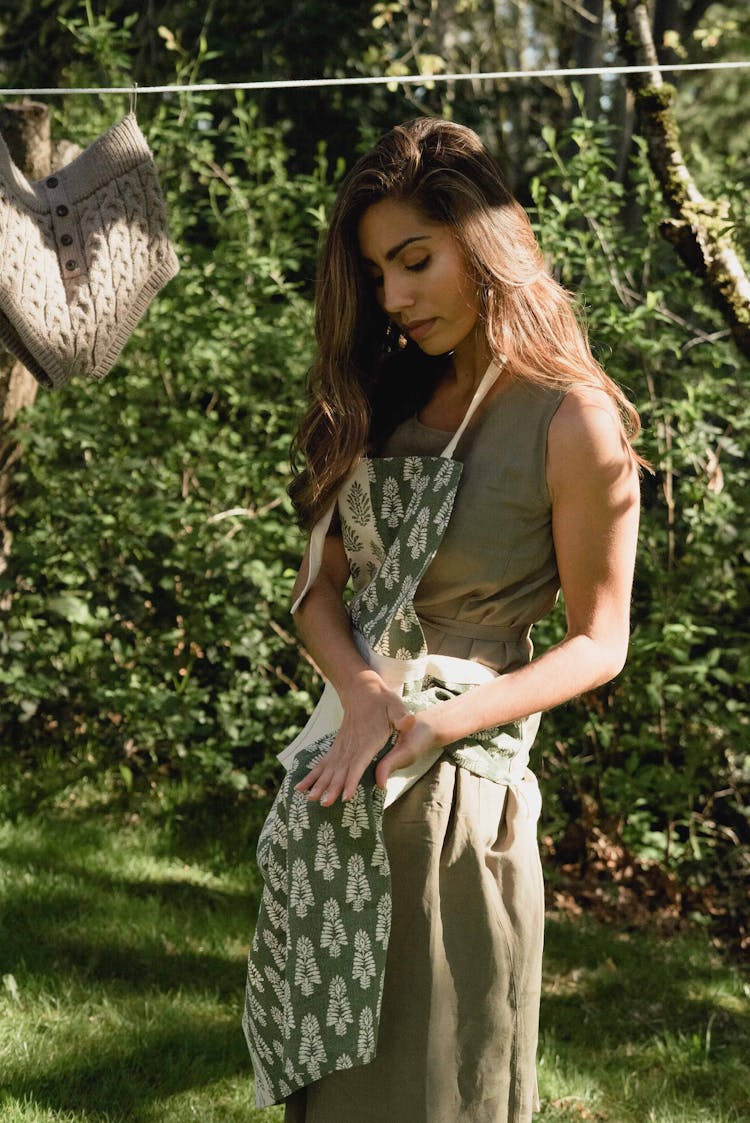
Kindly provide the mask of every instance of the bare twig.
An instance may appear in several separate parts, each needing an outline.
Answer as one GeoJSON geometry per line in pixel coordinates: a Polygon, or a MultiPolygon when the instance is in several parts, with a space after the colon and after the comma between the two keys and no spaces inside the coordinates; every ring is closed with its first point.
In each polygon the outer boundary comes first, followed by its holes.
{"type": "Polygon", "coordinates": [[[207,523],[216,523],[232,517],[244,517],[250,519],[254,519],[263,516],[283,502],[283,497],[278,497],[259,508],[245,507],[235,507],[213,514],[207,519],[207,523]]]}

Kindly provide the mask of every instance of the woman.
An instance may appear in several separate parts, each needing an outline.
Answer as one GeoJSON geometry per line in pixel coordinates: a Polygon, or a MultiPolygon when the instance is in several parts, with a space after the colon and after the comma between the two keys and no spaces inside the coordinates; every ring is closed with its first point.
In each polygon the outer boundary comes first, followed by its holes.
{"type": "Polygon", "coordinates": [[[305,462],[290,491],[301,520],[313,532],[295,589],[298,631],[328,680],[324,696],[305,730],[281,757],[289,771],[258,843],[265,892],[249,964],[245,1027],[256,1073],[257,1103],[286,1102],[286,1120],[324,1123],[519,1123],[530,1118],[536,1100],[535,1065],[544,902],[535,830],[539,807],[537,783],[526,767],[540,712],[608,681],[624,665],[638,517],[637,458],[627,442],[638,430],[638,415],[594,360],[568,297],[545,269],[528,220],[474,133],[456,124],[424,118],[394,129],[355,165],[340,190],[320,264],[312,400],[295,442],[305,462]],[[532,661],[529,627],[550,609],[561,586],[568,628],[561,643],[532,661]],[[345,608],[343,592],[351,577],[355,592],[345,608]]]}

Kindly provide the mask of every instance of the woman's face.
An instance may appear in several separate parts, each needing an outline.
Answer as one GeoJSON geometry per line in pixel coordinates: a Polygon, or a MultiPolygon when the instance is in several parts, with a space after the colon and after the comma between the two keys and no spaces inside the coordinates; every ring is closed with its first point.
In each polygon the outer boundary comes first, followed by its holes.
{"type": "Polygon", "coordinates": [[[429,355],[438,355],[453,351],[472,338],[479,316],[477,296],[461,246],[448,227],[425,219],[419,210],[405,202],[387,198],[373,205],[364,214],[358,226],[359,246],[365,268],[371,278],[378,304],[395,323],[429,355]]]}

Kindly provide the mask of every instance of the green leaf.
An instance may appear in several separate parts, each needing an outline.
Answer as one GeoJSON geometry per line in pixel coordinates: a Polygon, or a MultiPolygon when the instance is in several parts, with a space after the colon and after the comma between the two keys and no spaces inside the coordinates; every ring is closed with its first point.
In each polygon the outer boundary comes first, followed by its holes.
{"type": "Polygon", "coordinates": [[[93,624],[94,620],[90,612],[87,602],[71,593],[63,593],[49,599],[47,603],[50,610],[70,622],[84,625],[93,624]]]}
{"type": "Polygon", "coordinates": [[[554,151],[556,144],[556,140],[557,136],[556,131],[551,125],[544,125],[541,130],[541,135],[544,142],[551,151],[554,151]]]}

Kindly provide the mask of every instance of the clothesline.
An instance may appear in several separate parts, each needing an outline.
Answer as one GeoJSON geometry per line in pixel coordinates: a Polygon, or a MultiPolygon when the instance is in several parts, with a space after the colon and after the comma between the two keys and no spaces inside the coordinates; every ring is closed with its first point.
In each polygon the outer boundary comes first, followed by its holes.
{"type": "Polygon", "coordinates": [[[35,96],[125,94],[156,94],[186,92],[214,92],[232,90],[308,89],[313,88],[376,85],[420,85],[430,82],[452,82],[486,80],[495,81],[525,80],[543,78],[605,77],[632,74],[648,74],[654,71],[667,72],[738,70],[750,68],[750,59],[718,62],[660,64],[656,67],[645,65],[535,69],[481,72],[363,76],[339,78],[293,79],[220,83],[175,84],[142,86],[135,84],[128,86],[54,88],[0,88],[0,96],[35,96]]]}

